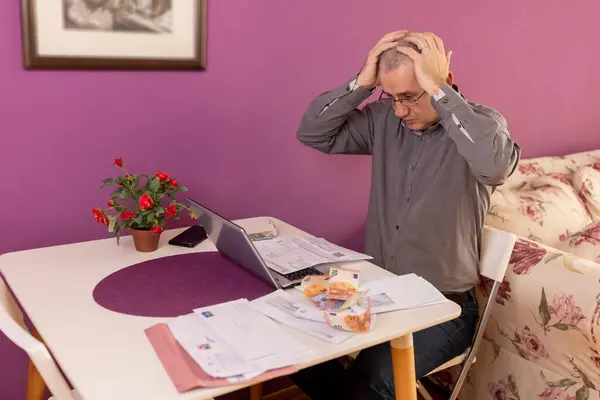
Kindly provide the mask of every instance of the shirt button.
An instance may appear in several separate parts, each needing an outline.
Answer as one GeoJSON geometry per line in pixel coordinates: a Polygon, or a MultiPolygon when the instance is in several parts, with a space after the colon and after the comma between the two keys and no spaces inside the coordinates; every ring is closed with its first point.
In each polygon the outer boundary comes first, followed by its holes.
{"type": "Polygon", "coordinates": [[[446,104],[447,102],[448,104],[448,99],[446,98],[444,98],[443,97],[442,102],[446,104]]]}
{"type": "Polygon", "coordinates": [[[406,202],[409,202],[410,201],[410,197],[407,196],[405,199],[406,202]]]}
{"type": "Polygon", "coordinates": [[[414,166],[410,165],[409,168],[410,171],[413,171],[415,169],[414,166]]]}
{"type": "Polygon", "coordinates": [[[346,89],[346,91],[350,91],[350,86],[347,86],[346,89]]]}
{"type": "Polygon", "coordinates": [[[463,127],[462,124],[458,124],[458,127],[459,129],[463,127]]]}
{"type": "Polygon", "coordinates": [[[397,225],[395,226],[396,230],[399,230],[400,227],[401,226],[397,225]]]}
{"type": "Polygon", "coordinates": [[[425,140],[424,136],[423,138],[422,136],[420,139],[421,142],[424,142],[425,140]]]}

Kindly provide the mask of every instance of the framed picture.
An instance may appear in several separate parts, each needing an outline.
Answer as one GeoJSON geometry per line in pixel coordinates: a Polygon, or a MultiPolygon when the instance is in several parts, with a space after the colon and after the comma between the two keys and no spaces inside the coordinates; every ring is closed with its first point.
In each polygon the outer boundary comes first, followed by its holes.
{"type": "Polygon", "coordinates": [[[26,69],[128,69],[151,70],[203,70],[206,65],[206,38],[207,0],[21,0],[23,44],[23,64],[26,69]]]}

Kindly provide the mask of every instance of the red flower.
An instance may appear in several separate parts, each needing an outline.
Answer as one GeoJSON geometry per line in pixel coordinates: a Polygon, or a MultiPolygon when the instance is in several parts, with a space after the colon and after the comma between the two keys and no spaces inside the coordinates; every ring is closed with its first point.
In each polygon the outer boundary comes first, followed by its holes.
{"type": "Polygon", "coordinates": [[[120,214],[120,217],[124,220],[130,220],[136,217],[136,213],[134,212],[125,211],[120,214]]]}
{"type": "Polygon", "coordinates": [[[508,386],[505,382],[501,381],[491,382],[488,385],[488,390],[493,400],[507,400],[509,397],[509,391],[508,386]]]}
{"type": "Polygon", "coordinates": [[[157,225],[155,226],[153,226],[152,229],[153,233],[158,234],[162,233],[164,230],[163,228],[157,225]]]}
{"type": "Polygon", "coordinates": [[[169,180],[169,174],[165,172],[160,172],[160,171],[153,174],[162,182],[168,182],[169,180]]]}
{"type": "Polygon", "coordinates": [[[518,275],[526,275],[530,273],[532,268],[542,261],[547,252],[544,248],[542,248],[536,243],[519,239],[515,244],[510,260],[510,264],[515,264],[513,268],[514,273],[518,275]]]}
{"type": "Polygon", "coordinates": [[[124,166],[124,162],[123,161],[121,158],[115,158],[113,162],[113,165],[118,167],[122,167],[124,166]]]}
{"type": "Polygon", "coordinates": [[[594,223],[585,229],[573,235],[569,243],[571,247],[572,246],[578,246],[583,243],[587,242],[591,244],[600,246],[600,223],[594,223]]]}
{"type": "Polygon", "coordinates": [[[172,205],[169,205],[165,212],[166,215],[171,217],[176,215],[177,213],[177,209],[175,204],[170,204],[172,205]]]}
{"type": "Polygon", "coordinates": [[[147,194],[143,194],[139,199],[138,202],[139,208],[143,210],[147,210],[151,208],[154,204],[154,203],[151,197],[147,194]]]}
{"type": "Polygon", "coordinates": [[[526,328],[522,329],[520,335],[524,343],[528,353],[530,357],[534,360],[542,359],[546,359],[549,357],[549,353],[537,335],[531,332],[531,331],[528,327],[524,327],[526,328]]]}
{"type": "Polygon", "coordinates": [[[112,207],[114,206],[114,202],[113,200],[109,200],[108,203],[108,207],[112,207]]]}
{"type": "Polygon", "coordinates": [[[170,182],[171,186],[173,187],[177,187],[177,185],[178,185],[176,180],[175,179],[171,179],[170,182]]]}
{"type": "MultiPolygon", "coordinates": [[[[505,305],[507,301],[512,302],[511,293],[511,289],[510,284],[507,280],[503,280],[497,292],[495,302],[501,305],[505,305]]],[[[482,276],[478,286],[482,293],[487,297],[491,294],[491,290],[493,282],[491,279],[482,276]]]]}
{"type": "Polygon", "coordinates": [[[525,175],[538,175],[540,174],[536,167],[531,163],[523,163],[518,166],[518,168],[519,172],[525,175]]]}
{"type": "Polygon", "coordinates": [[[93,218],[99,223],[101,223],[105,225],[109,225],[109,221],[105,213],[99,208],[94,208],[92,211],[93,218]]]}
{"type": "Polygon", "coordinates": [[[554,179],[555,179],[565,184],[569,185],[571,184],[568,178],[565,174],[559,173],[552,173],[550,176],[554,179]]]}

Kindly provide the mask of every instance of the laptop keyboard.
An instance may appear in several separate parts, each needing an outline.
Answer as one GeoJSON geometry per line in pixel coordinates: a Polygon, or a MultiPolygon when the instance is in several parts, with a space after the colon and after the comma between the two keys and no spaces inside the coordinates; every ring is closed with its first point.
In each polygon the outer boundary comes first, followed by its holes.
{"type": "Polygon", "coordinates": [[[288,274],[285,275],[286,279],[287,279],[293,282],[293,281],[302,280],[305,276],[310,275],[323,275],[323,272],[311,267],[308,268],[288,274]]]}

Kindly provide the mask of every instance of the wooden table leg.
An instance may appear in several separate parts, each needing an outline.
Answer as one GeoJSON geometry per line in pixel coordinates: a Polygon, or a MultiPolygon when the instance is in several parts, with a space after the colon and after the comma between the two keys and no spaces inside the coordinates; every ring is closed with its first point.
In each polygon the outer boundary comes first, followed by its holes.
{"type": "Polygon", "coordinates": [[[390,342],[391,346],[392,360],[395,391],[395,398],[399,400],[417,400],[416,376],[415,369],[415,363],[412,333],[395,339],[390,342]]]}
{"type": "Polygon", "coordinates": [[[259,383],[254,385],[250,386],[250,400],[261,400],[263,395],[263,388],[262,383],[259,383]]]}
{"type": "MultiPolygon", "coordinates": [[[[45,392],[46,388],[46,384],[35,366],[30,359],[29,364],[27,381],[26,394],[26,400],[44,400],[45,392]]],[[[32,335],[39,340],[42,341],[41,337],[35,328],[32,330],[32,335]]]]}

